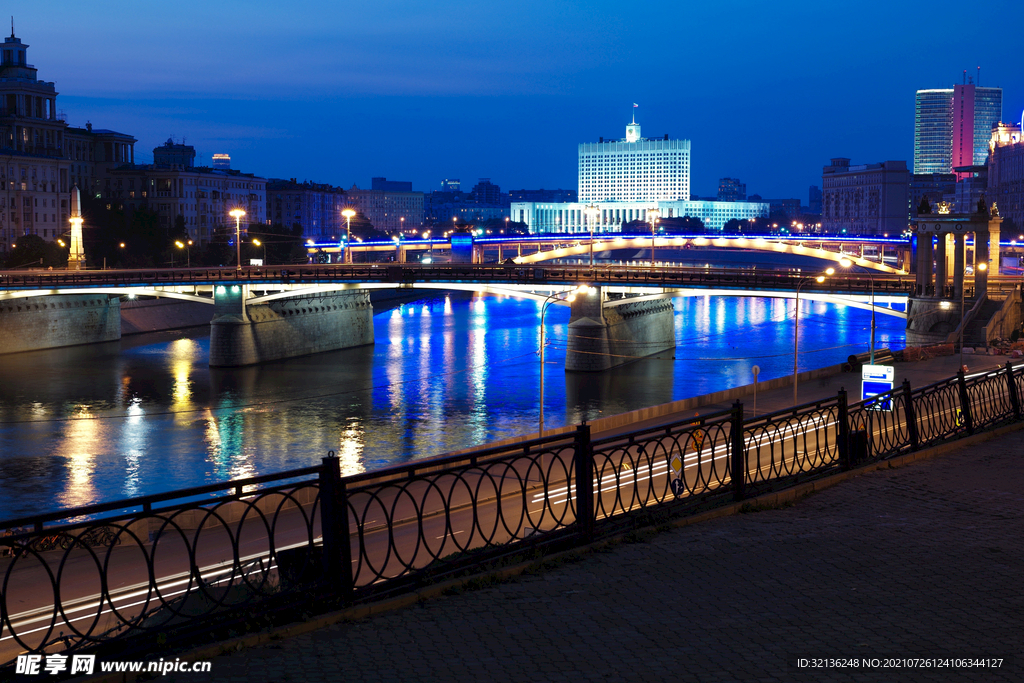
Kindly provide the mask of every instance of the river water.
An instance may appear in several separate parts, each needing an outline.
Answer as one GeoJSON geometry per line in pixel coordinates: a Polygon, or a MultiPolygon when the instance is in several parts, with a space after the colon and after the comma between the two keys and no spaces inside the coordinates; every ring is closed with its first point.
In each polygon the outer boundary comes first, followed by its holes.
{"type": "MultiPolygon", "coordinates": [[[[539,401],[538,302],[507,297],[441,293],[375,314],[375,345],[240,369],[208,368],[209,328],[132,336],[104,344],[0,356],[0,520],[317,464],[330,449],[339,454],[343,474],[358,473],[537,430],[539,401]]],[[[601,374],[567,374],[563,370],[569,308],[551,305],[546,316],[545,426],[554,427],[751,383],[751,366],[759,365],[762,381],[792,373],[792,301],[761,298],[699,297],[675,300],[677,349],[601,374]]],[[[805,300],[801,305],[801,369],[832,365],[868,347],[869,312],[805,300]]],[[[903,347],[904,321],[879,314],[876,346],[903,347]]]]}

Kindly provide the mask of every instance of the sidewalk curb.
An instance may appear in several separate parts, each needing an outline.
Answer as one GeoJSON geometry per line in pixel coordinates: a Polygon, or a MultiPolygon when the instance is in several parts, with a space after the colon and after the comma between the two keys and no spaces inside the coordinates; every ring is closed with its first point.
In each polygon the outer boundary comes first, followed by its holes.
{"type": "MultiPolygon", "coordinates": [[[[309,633],[338,623],[354,621],[404,608],[442,596],[453,589],[467,588],[482,579],[504,580],[559,561],[584,555],[623,542],[626,532],[606,539],[507,567],[451,580],[425,587],[411,593],[376,602],[354,606],[299,623],[295,623],[269,631],[244,636],[184,652],[175,658],[190,662],[213,659],[218,656],[309,633]]],[[[889,459],[872,463],[787,488],[667,522],[669,527],[680,528],[747,512],[752,508],[770,509],[781,504],[797,502],[804,497],[837,485],[849,479],[882,469],[896,469],[921,461],[930,460],[950,452],[1024,429],[1024,420],[889,459]]],[[[126,683],[139,680],[140,674],[120,673],[77,679],[91,683],[126,683]]],[[[149,674],[156,680],[161,676],[149,674]]]]}

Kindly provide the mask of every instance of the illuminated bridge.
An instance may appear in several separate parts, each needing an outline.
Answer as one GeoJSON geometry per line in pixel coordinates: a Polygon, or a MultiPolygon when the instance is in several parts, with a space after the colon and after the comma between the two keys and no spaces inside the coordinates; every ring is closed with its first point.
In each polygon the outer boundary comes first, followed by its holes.
{"type": "MultiPolygon", "coordinates": [[[[290,297],[369,289],[430,289],[471,291],[541,299],[580,283],[599,286],[610,294],[630,297],[657,298],[713,294],[717,295],[793,297],[798,286],[802,288],[801,298],[834,302],[869,309],[870,293],[874,290],[876,304],[904,303],[914,284],[912,277],[896,274],[863,274],[838,272],[821,283],[813,281],[814,272],[686,267],[580,266],[472,264],[378,264],[358,263],[267,267],[83,271],[0,272],[0,302],[43,296],[95,294],[123,296],[163,297],[215,305],[219,290],[245,292],[244,304],[255,305],[290,297]]],[[[882,305],[880,313],[903,315],[882,305]]]]}
{"type": "MultiPolygon", "coordinates": [[[[812,257],[829,262],[838,262],[846,257],[862,268],[888,273],[908,273],[912,259],[910,241],[905,238],[872,237],[786,236],[772,235],[752,236],[658,235],[654,239],[655,254],[669,252],[707,248],[744,250],[812,257]]],[[[544,234],[524,236],[478,237],[473,240],[471,261],[475,263],[502,262],[510,258],[521,264],[534,263],[559,259],[576,259],[589,256],[591,249],[598,258],[610,251],[629,249],[642,253],[647,260],[652,244],[652,235],[595,234],[592,241],[588,234],[544,234]]],[[[394,255],[394,261],[402,263],[436,253],[439,257],[453,248],[447,237],[437,239],[395,240],[380,242],[354,242],[351,247],[351,253],[386,252],[394,255]]],[[[341,261],[344,248],[340,242],[324,242],[306,245],[310,255],[324,254],[333,261],[341,261]]]]}

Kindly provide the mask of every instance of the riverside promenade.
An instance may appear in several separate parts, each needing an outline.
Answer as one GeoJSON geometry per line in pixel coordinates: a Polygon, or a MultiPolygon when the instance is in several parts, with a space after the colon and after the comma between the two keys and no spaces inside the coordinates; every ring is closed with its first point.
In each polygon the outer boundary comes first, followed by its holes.
{"type": "MultiPolygon", "coordinates": [[[[785,496],[741,514],[712,513],[688,525],[577,551],[471,589],[456,585],[423,591],[356,620],[322,618],[286,631],[186,654],[183,659],[211,659],[211,674],[171,674],[163,680],[197,682],[359,681],[363,682],[466,681],[1019,681],[1024,679],[1024,591],[1020,590],[1024,561],[1024,430],[1002,429],[1002,433],[979,435],[887,463],[872,471],[840,475],[842,482],[807,496],[785,496]],[[800,668],[797,663],[827,664],[830,657],[857,668],[800,668]],[[1001,664],[1000,668],[949,668],[959,660],[1001,664]],[[909,658],[924,658],[930,668],[905,668],[909,658]]],[[[896,366],[897,382],[906,375],[916,387],[954,373],[957,357],[896,366]]],[[[801,401],[832,394],[842,383],[852,394],[859,376],[850,373],[801,386],[801,401]]],[[[793,397],[791,387],[758,396],[758,412],[787,406],[793,397]]],[[[972,372],[995,366],[1006,358],[968,359],[972,372]]]]}

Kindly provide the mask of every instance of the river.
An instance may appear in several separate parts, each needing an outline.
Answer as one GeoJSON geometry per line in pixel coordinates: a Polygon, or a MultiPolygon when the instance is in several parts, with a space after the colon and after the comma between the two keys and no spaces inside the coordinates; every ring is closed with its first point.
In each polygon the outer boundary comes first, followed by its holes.
{"type": "MultiPolygon", "coordinates": [[[[0,519],[108,501],[317,464],[330,449],[339,454],[343,474],[354,474],[537,430],[539,393],[538,302],[507,297],[441,293],[376,314],[374,345],[239,369],[208,368],[209,328],[131,336],[111,343],[0,356],[0,476],[4,488],[0,503],[0,519]]],[[[601,374],[566,374],[563,368],[569,309],[552,305],[546,315],[545,426],[553,427],[751,383],[751,366],[760,365],[762,381],[792,373],[792,300],[706,296],[675,300],[677,350],[601,374]]],[[[835,364],[868,347],[869,312],[805,300],[801,305],[801,370],[835,364]]],[[[879,314],[876,346],[903,347],[904,321],[879,314]]]]}

